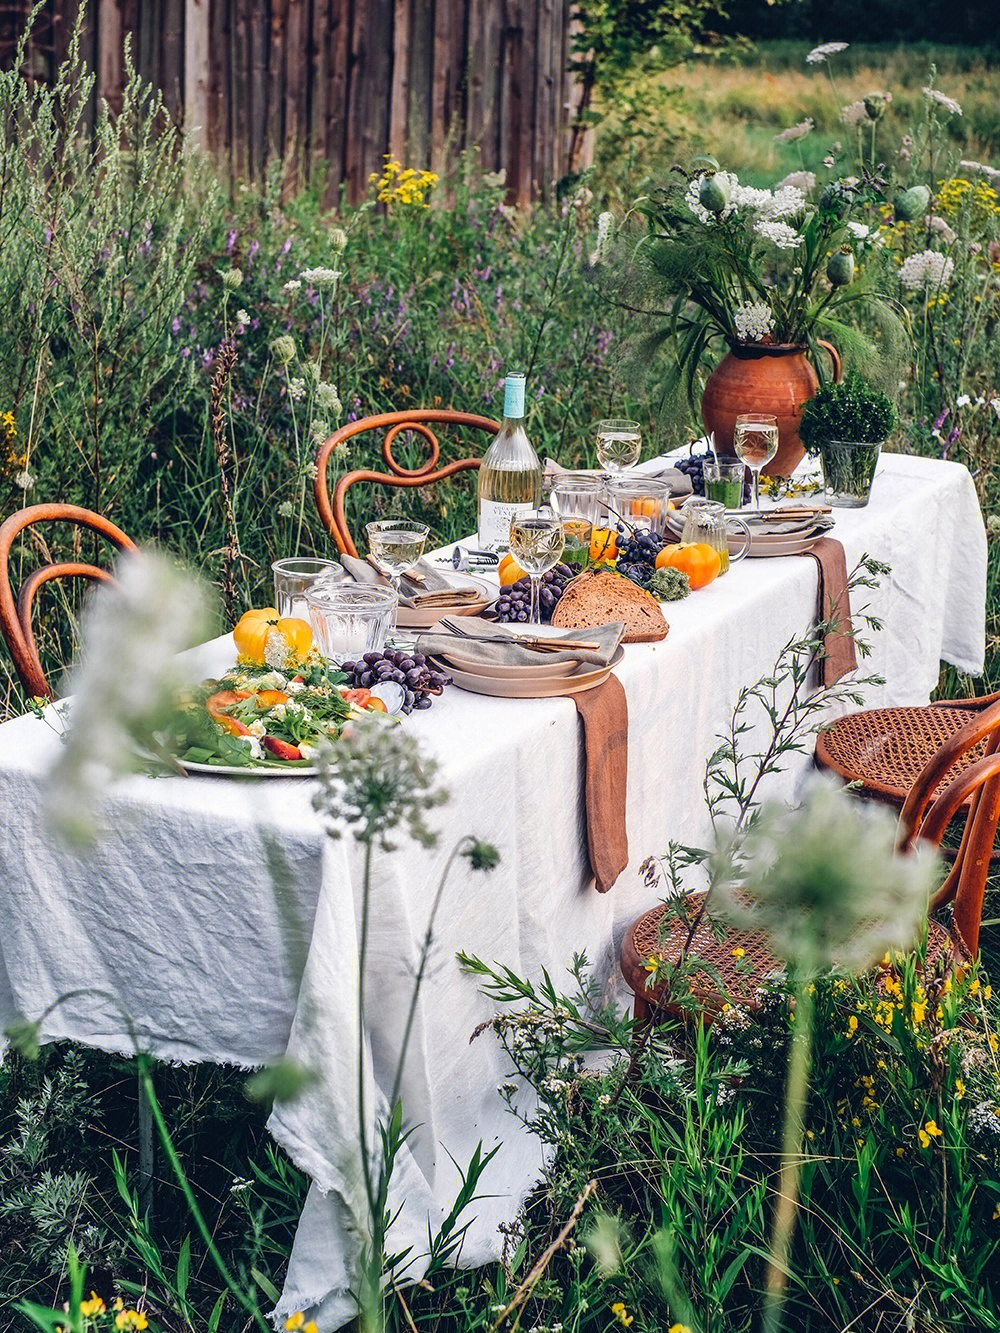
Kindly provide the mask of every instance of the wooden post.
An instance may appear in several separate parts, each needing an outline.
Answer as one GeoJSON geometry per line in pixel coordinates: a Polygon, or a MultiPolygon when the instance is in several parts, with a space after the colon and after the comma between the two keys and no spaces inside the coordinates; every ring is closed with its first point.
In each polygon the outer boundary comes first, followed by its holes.
{"type": "Polygon", "coordinates": [[[410,67],[409,62],[411,5],[410,0],[395,0],[393,19],[393,46],[391,80],[388,151],[401,161],[407,157],[410,84],[410,67]]]}
{"type": "Polygon", "coordinates": [[[114,112],[120,111],[122,103],[123,75],[122,52],[122,20],[120,0],[106,0],[98,6],[97,17],[97,89],[99,98],[103,98],[114,112]]]}
{"type": "Polygon", "coordinates": [[[208,109],[209,0],[186,0],[184,26],[184,79],[183,86],[184,128],[196,148],[204,149],[207,143],[208,109]]]}

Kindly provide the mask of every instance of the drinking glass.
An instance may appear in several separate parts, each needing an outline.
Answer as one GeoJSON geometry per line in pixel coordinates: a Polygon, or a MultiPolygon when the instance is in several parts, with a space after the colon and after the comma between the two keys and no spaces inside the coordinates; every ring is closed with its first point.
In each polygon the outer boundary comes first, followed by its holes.
{"type": "Polygon", "coordinates": [[[741,461],[706,459],[702,464],[705,498],[723,504],[726,509],[737,509],[743,506],[746,465],[741,461]]]}
{"type": "Polygon", "coordinates": [[[776,416],[760,413],[747,413],[737,416],[734,433],[734,448],[737,455],[751,471],[753,480],[752,509],[759,513],[759,476],[762,468],[774,458],[778,449],[779,435],[776,416]]]}
{"type": "Polygon", "coordinates": [[[684,504],[682,510],[683,526],[681,539],[682,543],[705,543],[720,554],[720,575],[728,572],[731,562],[742,559],[749,553],[751,542],[750,528],[744,520],[730,511],[720,502],[699,497],[691,497],[684,504]],[[737,526],[743,539],[743,545],[739,551],[730,553],[729,542],[731,526],[737,526]]]}
{"type": "Polygon", "coordinates": [[[274,575],[274,605],[281,617],[293,617],[308,620],[307,594],[318,582],[333,582],[345,575],[338,562],[316,558],[289,558],[273,562],[271,567],[274,575]]]}
{"type": "Polygon", "coordinates": [[[321,653],[326,658],[341,661],[361,658],[366,652],[379,652],[384,648],[397,608],[396,592],[387,587],[352,583],[336,584],[320,582],[307,594],[308,618],[321,653]]]}
{"type": "Polygon", "coordinates": [[[519,566],[528,573],[531,584],[531,596],[529,624],[540,625],[539,587],[542,575],[560,561],[565,543],[562,521],[550,507],[539,507],[515,516],[510,526],[510,551],[519,566]]]}
{"type": "Polygon", "coordinates": [[[599,478],[588,474],[567,474],[559,477],[552,487],[549,496],[551,507],[562,521],[566,542],[564,557],[567,563],[588,564],[593,530],[598,524],[602,510],[603,481],[599,478]]]}
{"type": "Polygon", "coordinates": [[[667,482],[657,478],[634,477],[630,479],[624,478],[609,482],[607,506],[610,514],[611,521],[618,520],[624,523],[628,529],[637,533],[651,532],[660,535],[664,534],[669,506],[671,490],[667,482]]]}
{"type": "Polygon", "coordinates": [[[640,458],[642,441],[639,422],[623,419],[608,419],[598,422],[596,430],[596,449],[598,461],[610,480],[636,465],[640,458]]]}
{"type": "Polygon", "coordinates": [[[394,517],[367,523],[366,528],[370,558],[375,567],[389,579],[398,601],[401,575],[414,566],[423,554],[429,530],[428,525],[401,517],[394,517]]]}

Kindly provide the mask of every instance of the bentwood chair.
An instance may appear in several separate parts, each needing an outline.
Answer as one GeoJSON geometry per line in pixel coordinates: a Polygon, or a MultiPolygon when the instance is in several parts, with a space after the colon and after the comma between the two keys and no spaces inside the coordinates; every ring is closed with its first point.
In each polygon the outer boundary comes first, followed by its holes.
{"type": "Polygon", "coordinates": [[[441,454],[438,437],[427,423],[469,427],[493,436],[500,430],[500,423],[490,418],[448,410],[417,409],[412,411],[393,412],[357,420],[342,427],[327,439],[318,452],[315,482],[315,496],[321,518],[341,554],[358,556],[346,519],[345,498],[350,488],[363,481],[384,487],[417,488],[436,484],[463,471],[479,469],[480,458],[465,457],[438,466],[441,454]],[[337,446],[357,436],[387,427],[382,443],[382,457],[389,471],[379,472],[363,469],[349,471],[336,482],[331,503],[326,474],[329,460],[337,446]],[[394,458],[393,445],[404,433],[419,436],[427,445],[428,459],[417,468],[406,467],[394,458]]]}
{"type": "MultiPolygon", "coordinates": [[[[978,951],[981,919],[992,849],[1000,817],[1000,702],[966,718],[964,727],[942,743],[918,775],[904,801],[897,832],[897,852],[905,856],[919,839],[937,848],[956,813],[965,805],[969,812],[960,846],[950,871],[929,905],[932,911],[953,903],[952,920],[948,928],[932,918],[928,923],[927,968],[956,957],[973,957],[978,951]]],[[[782,969],[761,933],[730,929],[720,938],[703,907],[705,893],[692,893],[685,904],[687,923],[677,915],[664,924],[665,903],[641,916],[627,931],[621,949],[621,970],[634,996],[634,1016],[639,1023],[648,1023],[659,1013],[676,1012],[667,993],[667,981],[649,988],[647,965],[653,959],[676,965],[684,953],[708,965],[705,971],[698,971],[690,987],[709,1021],[728,1003],[749,1009],[755,1006],[754,993],[766,976],[782,969]]]]}
{"type": "Polygon", "coordinates": [[[21,682],[29,696],[52,698],[53,693],[43,670],[32,626],[32,613],[36,597],[43,585],[62,579],[82,579],[94,582],[110,582],[113,576],[99,566],[75,560],[52,562],[48,545],[38,531],[30,531],[30,539],[46,561],[25,578],[16,596],[11,583],[11,553],[15,540],[24,532],[49,523],[68,523],[93,532],[104,538],[120,551],[137,549],[131,539],[109,520],[87,509],[67,504],[53,503],[30,506],[14,513],[0,525],[0,628],[21,682]]]}

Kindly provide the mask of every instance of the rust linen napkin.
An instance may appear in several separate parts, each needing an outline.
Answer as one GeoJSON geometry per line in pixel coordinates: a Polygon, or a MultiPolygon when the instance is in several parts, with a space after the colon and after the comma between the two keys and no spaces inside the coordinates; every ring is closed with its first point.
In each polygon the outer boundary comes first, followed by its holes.
{"type": "Polygon", "coordinates": [[[628,715],[626,695],[621,682],[612,674],[601,686],[572,695],[583,725],[586,761],[585,801],[589,858],[599,893],[607,892],[627,865],[629,859],[626,823],[627,752],[628,715]]]}
{"type": "Polygon", "coordinates": [[[833,686],[843,676],[857,669],[857,659],[855,645],[850,633],[852,626],[850,601],[847,585],[846,555],[842,543],[830,537],[820,537],[806,554],[815,559],[818,570],[818,617],[819,621],[836,620],[840,628],[826,635],[825,646],[826,654],[819,666],[821,684],[825,687],[833,686]]]}

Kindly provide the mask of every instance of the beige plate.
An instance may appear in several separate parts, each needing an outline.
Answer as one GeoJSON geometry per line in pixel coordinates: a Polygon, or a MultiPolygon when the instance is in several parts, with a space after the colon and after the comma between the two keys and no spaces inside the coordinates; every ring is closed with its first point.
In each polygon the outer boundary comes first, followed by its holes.
{"type": "MultiPolygon", "coordinates": [[[[751,544],[746,558],[767,558],[799,554],[808,551],[821,537],[829,534],[830,528],[819,531],[767,535],[758,531],[756,527],[751,527],[751,544]]],[[[728,544],[731,555],[738,554],[744,544],[744,537],[741,531],[729,535],[728,544]]],[[[680,540],[680,529],[674,527],[668,515],[667,521],[673,535],[680,540]]]]}
{"type": "Polygon", "coordinates": [[[523,677],[482,675],[459,671],[445,667],[457,687],[478,694],[509,698],[537,698],[563,696],[583,692],[601,684],[609,677],[612,668],[623,658],[624,652],[621,644],[607,667],[583,664],[570,676],[523,677]]]}
{"type": "Polygon", "coordinates": [[[400,628],[427,629],[438,622],[443,616],[459,615],[464,616],[477,615],[496,598],[496,586],[487,580],[464,574],[456,574],[447,576],[459,587],[472,586],[480,593],[480,597],[473,601],[450,607],[437,604],[428,608],[416,608],[399,606],[397,615],[397,624],[400,628]]]}

